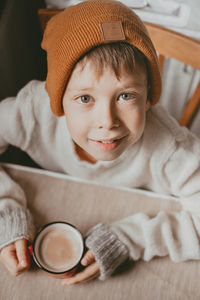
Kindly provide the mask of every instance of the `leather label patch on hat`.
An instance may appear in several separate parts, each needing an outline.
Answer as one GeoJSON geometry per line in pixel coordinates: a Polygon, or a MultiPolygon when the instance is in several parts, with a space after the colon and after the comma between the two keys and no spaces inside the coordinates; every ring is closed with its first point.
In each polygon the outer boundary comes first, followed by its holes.
{"type": "Polygon", "coordinates": [[[111,22],[100,22],[100,26],[102,35],[104,41],[114,41],[125,40],[125,36],[121,21],[113,21],[111,22]]]}

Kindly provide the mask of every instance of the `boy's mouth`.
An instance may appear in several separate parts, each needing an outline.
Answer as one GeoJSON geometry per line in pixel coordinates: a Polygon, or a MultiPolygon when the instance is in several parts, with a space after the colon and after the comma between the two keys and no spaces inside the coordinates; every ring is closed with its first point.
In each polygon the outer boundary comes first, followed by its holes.
{"type": "Polygon", "coordinates": [[[110,139],[106,140],[108,139],[103,140],[105,139],[99,140],[95,140],[91,139],[92,142],[99,148],[104,151],[108,151],[113,150],[119,145],[124,138],[123,136],[122,138],[110,139]]]}
{"type": "Polygon", "coordinates": [[[120,139],[116,139],[112,140],[101,140],[97,141],[100,142],[104,144],[110,144],[119,140],[120,139]]]}

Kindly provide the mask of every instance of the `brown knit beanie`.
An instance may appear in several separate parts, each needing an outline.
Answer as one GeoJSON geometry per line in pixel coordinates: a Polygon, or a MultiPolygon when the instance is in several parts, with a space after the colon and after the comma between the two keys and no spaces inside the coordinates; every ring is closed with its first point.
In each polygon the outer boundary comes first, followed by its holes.
{"type": "Polygon", "coordinates": [[[149,35],[143,23],[133,11],[118,1],[110,0],[88,0],[74,6],[69,7],[62,12],[55,16],[48,22],[44,35],[41,47],[47,51],[48,72],[46,82],[46,89],[49,95],[51,103],[51,108],[54,114],[58,116],[63,115],[62,98],[68,81],[74,66],[79,58],[85,53],[94,47],[101,44],[105,44],[118,41],[124,41],[138,48],[144,55],[147,59],[149,64],[149,71],[151,90],[152,104],[155,104],[159,99],[161,92],[161,80],[158,61],[155,49],[149,37],[149,35]]]}

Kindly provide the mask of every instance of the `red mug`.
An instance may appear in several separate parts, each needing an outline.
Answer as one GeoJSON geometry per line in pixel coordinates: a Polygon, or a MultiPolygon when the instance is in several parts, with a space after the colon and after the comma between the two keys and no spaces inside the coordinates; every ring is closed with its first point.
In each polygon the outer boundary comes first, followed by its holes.
{"type": "Polygon", "coordinates": [[[29,248],[30,253],[31,253],[36,264],[49,275],[58,278],[62,278],[66,277],[71,276],[75,273],[78,267],[83,256],[84,250],[84,243],[82,235],[76,227],[69,223],[61,221],[52,222],[45,225],[37,232],[35,236],[32,244],[29,248]]]}

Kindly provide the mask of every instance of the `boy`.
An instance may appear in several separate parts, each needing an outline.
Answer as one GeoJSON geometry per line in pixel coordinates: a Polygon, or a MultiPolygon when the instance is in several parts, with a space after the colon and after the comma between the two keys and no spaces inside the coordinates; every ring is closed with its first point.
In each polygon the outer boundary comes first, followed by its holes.
{"type": "MultiPolygon", "coordinates": [[[[199,243],[200,227],[199,211],[200,189],[200,141],[186,129],[181,127],[158,104],[154,107],[161,93],[161,79],[155,50],[143,24],[133,12],[119,2],[106,0],[101,1],[93,0],[69,8],[52,19],[47,26],[42,45],[47,52],[48,72],[45,88],[43,82],[31,81],[15,98],[10,98],[0,103],[0,146],[5,148],[9,143],[22,148],[41,166],[54,171],[61,172],[107,184],[141,188],[179,197],[184,209],[179,213],[168,214],[162,211],[153,219],[141,213],[126,218],[110,225],[100,224],[91,229],[86,238],[86,244],[89,249],[81,262],[86,268],[70,278],[63,279],[62,284],[68,285],[89,280],[99,275],[101,279],[107,278],[122,263],[128,258],[137,260],[141,258],[148,261],[155,256],[168,256],[175,261],[181,261],[189,259],[200,259],[200,247],[199,243]]],[[[2,205],[1,210],[3,217],[1,221],[9,234],[1,238],[1,260],[11,273],[18,273],[26,269],[29,265],[26,241],[32,239],[33,227],[28,211],[22,207],[25,201],[22,191],[18,188],[18,195],[13,187],[14,183],[9,183],[9,198],[2,188],[2,205]],[[12,222],[17,224],[16,232],[12,232],[12,222]]],[[[5,183],[9,180],[2,170],[2,177],[5,183]]]]}

